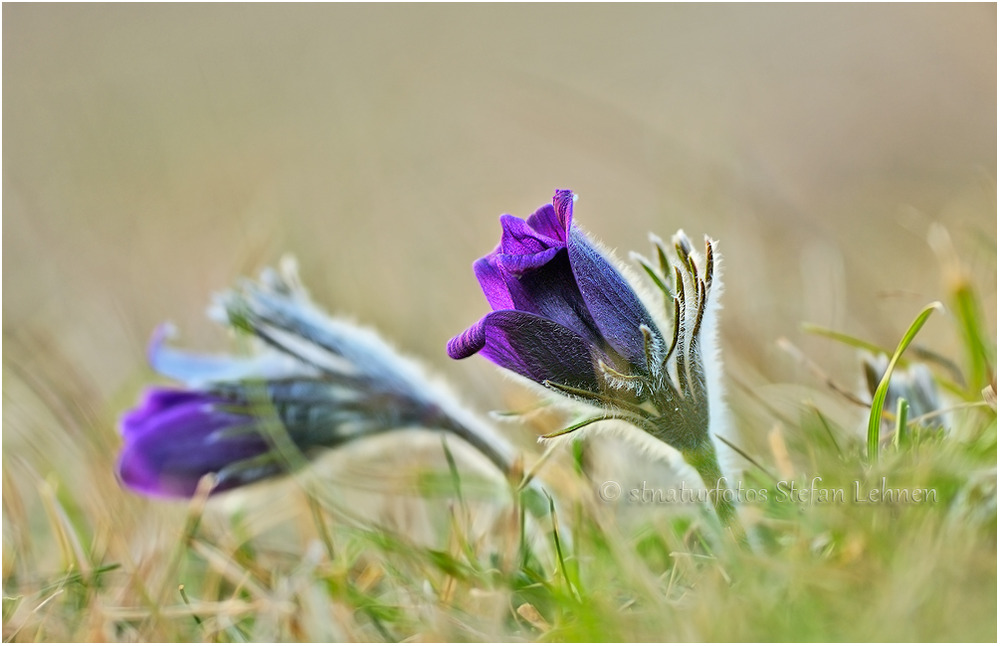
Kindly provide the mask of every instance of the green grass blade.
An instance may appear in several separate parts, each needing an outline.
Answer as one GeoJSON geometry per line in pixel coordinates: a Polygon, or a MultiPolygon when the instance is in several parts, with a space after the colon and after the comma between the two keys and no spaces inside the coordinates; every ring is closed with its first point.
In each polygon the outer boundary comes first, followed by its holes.
{"type": "Polygon", "coordinates": [[[923,326],[933,311],[943,309],[941,302],[934,302],[925,307],[918,315],[902,338],[891,358],[884,374],[874,394],[869,418],[867,439],[868,443],[868,456],[869,462],[874,463],[878,457],[880,430],[882,415],[892,373],[901,356],[923,326]]]}
{"type": "Polygon", "coordinates": [[[460,508],[465,512],[465,502],[462,491],[461,477],[459,473],[455,459],[448,445],[447,439],[442,436],[442,447],[447,464],[452,486],[458,501],[460,508]]]}
{"type": "Polygon", "coordinates": [[[876,355],[887,353],[884,349],[875,344],[835,330],[811,323],[803,323],[801,326],[802,331],[806,333],[824,337],[834,340],[849,346],[868,351],[876,355]]]}
{"type": "Polygon", "coordinates": [[[841,459],[844,459],[844,454],[826,417],[819,408],[814,405],[813,404],[812,409],[818,419],[833,447],[841,459]]]}
{"type": "Polygon", "coordinates": [[[975,397],[979,390],[989,383],[994,374],[993,359],[996,355],[996,350],[990,341],[981,317],[979,304],[975,293],[969,284],[963,281],[955,290],[952,298],[959,324],[960,332],[965,346],[968,364],[966,377],[971,396],[975,397]]]}
{"type": "Polygon", "coordinates": [[[909,411],[909,405],[905,398],[900,397],[897,403],[896,420],[896,426],[894,438],[894,443],[897,447],[904,446],[909,443],[909,436],[907,427],[909,411]]]}
{"type": "Polygon", "coordinates": [[[550,516],[552,519],[552,538],[560,571],[567,586],[568,592],[578,603],[581,599],[579,591],[578,581],[576,581],[575,571],[569,568],[564,554],[560,531],[560,526],[554,499],[549,495],[550,516]]]}

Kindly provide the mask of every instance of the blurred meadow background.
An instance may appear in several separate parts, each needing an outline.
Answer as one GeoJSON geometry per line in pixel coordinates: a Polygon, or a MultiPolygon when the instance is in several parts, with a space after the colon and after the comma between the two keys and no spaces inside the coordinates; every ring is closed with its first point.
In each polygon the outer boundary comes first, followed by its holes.
{"type": "MultiPolygon", "coordinates": [[[[957,492],[967,471],[986,471],[986,521],[948,520],[938,511],[808,509],[781,550],[705,571],[680,563],[669,527],[638,542],[599,507],[607,540],[577,540],[581,564],[595,544],[628,561],[607,598],[571,612],[526,594],[512,602],[509,585],[384,547],[327,511],[320,522],[288,481],[270,482],[210,503],[197,528],[187,504],[142,499],[122,489],[114,477],[119,416],[156,377],[145,364],[145,346],[160,321],[177,323],[183,346],[215,352],[233,348],[230,338],[203,316],[211,295],[293,253],[315,300],[330,311],[373,326],[407,353],[421,358],[481,411],[524,407],[536,398],[479,357],[456,363],[445,356],[444,343],[487,311],[470,264],[497,244],[501,212],[525,217],[562,187],[577,192],[576,221],[626,260],[629,250],[649,252],[648,232],[716,237],[725,262],[721,344],[743,447],[766,462],[782,462],[771,431],[782,429],[797,473],[853,473],[842,460],[825,463],[786,422],[811,401],[859,438],[866,414],[823,385],[826,377],[855,392],[862,379],[856,348],[801,331],[807,321],[892,349],[922,306],[943,300],[915,343],[964,367],[970,352],[951,304],[961,285],[975,293],[987,342],[996,339],[996,5],[122,5],[4,4],[3,11],[3,638],[19,640],[722,639],[996,639],[995,418],[966,425],[991,434],[973,458],[943,442],[891,467],[918,474],[947,472],[957,492]],[[634,608],[622,574],[651,567],[650,542],[663,545],[665,580],[645,576],[634,608]],[[314,554],[319,526],[330,528],[334,550],[314,554]],[[785,338],[825,372],[819,375],[777,342],[785,338]]],[[[440,439],[395,434],[389,442],[347,448],[332,457],[331,486],[345,516],[363,513],[450,555],[456,538],[437,520],[451,502],[391,496],[401,471],[442,467],[440,439]]],[[[564,450],[552,457],[552,487],[587,492],[564,450]]],[[[535,460],[535,435],[556,429],[501,426],[535,460]]],[[[608,464],[650,462],[626,445],[606,444],[608,464]]],[[[604,590],[600,563],[591,565],[589,590],[604,590]]]]}

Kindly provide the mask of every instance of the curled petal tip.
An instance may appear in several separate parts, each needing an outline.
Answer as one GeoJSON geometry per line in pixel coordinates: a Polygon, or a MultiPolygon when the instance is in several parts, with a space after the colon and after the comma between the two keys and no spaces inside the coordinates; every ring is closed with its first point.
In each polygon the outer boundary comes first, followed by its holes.
{"type": "Polygon", "coordinates": [[[485,347],[486,343],[486,333],[482,320],[480,322],[450,340],[447,345],[447,352],[450,358],[457,360],[463,359],[471,356],[477,353],[485,347]]]}
{"type": "Polygon", "coordinates": [[[570,189],[557,189],[554,195],[552,203],[557,215],[562,223],[568,226],[571,222],[573,209],[573,205],[576,199],[576,195],[570,189]]]}

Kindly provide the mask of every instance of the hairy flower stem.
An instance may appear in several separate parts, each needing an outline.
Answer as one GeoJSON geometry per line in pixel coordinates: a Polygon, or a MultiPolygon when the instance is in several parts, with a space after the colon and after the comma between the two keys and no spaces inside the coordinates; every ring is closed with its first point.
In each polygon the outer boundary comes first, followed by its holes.
{"type": "Polygon", "coordinates": [[[706,440],[696,449],[682,452],[686,462],[696,469],[704,484],[708,488],[715,511],[722,527],[731,531],[735,538],[741,543],[745,541],[745,534],[737,516],[733,499],[726,483],[725,477],[722,473],[714,446],[711,442],[706,440]]]}
{"type": "Polygon", "coordinates": [[[497,435],[492,433],[487,433],[468,424],[464,424],[452,419],[446,419],[437,424],[438,428],[456,435],[476,449],[491,462],[509,479],[514,463],[514,452],[507,442],[497,435]]]}

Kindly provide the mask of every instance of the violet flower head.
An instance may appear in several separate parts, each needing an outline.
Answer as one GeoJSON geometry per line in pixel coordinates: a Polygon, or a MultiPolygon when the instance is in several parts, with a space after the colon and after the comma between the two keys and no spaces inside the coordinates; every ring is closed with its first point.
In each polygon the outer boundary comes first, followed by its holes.
{"type": "Polygon", "coordinates": [[[651,346],[662,347],[663,341],[651,316],[623,277],[573,222],[574,195],[568,190],[558,190],[551,204],[543,205],[525,221],[510,215],[501,216],[502,235],[496,250],[474,263],[474,272],[493,311],[447,345],[449,356],[458,360],[479,353],[496,364],[539,383],[565,386],[597,393],[603,390],[610,374],[636,373],[648,376],[646,356],[651,346]]]}
{"type": "MultiPolygon", "coordinates": [[[[543,205],[525,221],[509,215],[501,216],[502,235],[497,249],[474,263],[474,272],[493,311],[447,344],[449,356],[457,360],[479,353],[496,364],[555,391],[599,408],[599,414],[546,437],[553,437],[608,418],[624,420],[680,451],[710,487],[721,477],[713,439],[729,424],[721,393],[721,368],[717,358],[714,318],[718,306],[715,243],[706,237],[704,257],[696,252],[682,230],[674,237],[672,252],[654,238],[658,264],[636,257],[646,274],[663,298],[662,320],[672,319],[672,332],[666,335],[624,276],[573,221],[573,193],[559,189],[550,204],[543,205]]],[[[731,515],[732,509],[719,506],[720,517],[731,515]]]]}
{"type": "Polygon", "coordinates": [[[247,282],[220,297],[212,317],[253,337],[258,351],[247,357],[200,355],[166,346],[167,329],[161,328],[154,336],[149,353],[150,363],[159,373],[183,383],[182,387],[150,387],[139,405],[120,419],[124,444],[119,460],[118,474],[125,485],[142,494],[159,497],[191,497],[203,475],[215,474],[213,494],[295,470],[319,451],[382,432],[414,426],[459,434],[503,470],[513,464],[513,453],[506,441],[477,424],[441,387],[436,386],[420,365],[400,355],[373,332],[328,316],[314,306],[296,277],[293,264],[286,265],[282,274],[266,270],[260,282],[247,282]]]}

